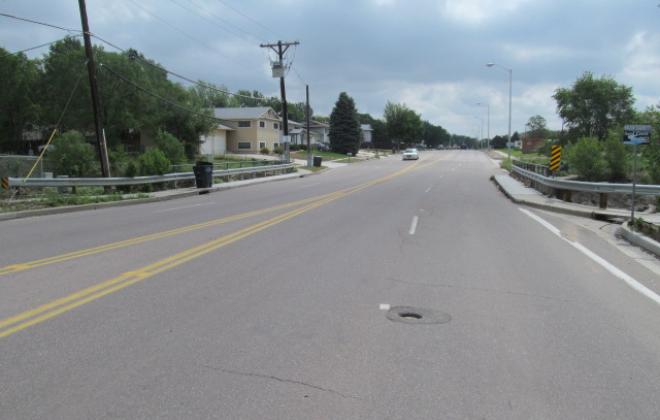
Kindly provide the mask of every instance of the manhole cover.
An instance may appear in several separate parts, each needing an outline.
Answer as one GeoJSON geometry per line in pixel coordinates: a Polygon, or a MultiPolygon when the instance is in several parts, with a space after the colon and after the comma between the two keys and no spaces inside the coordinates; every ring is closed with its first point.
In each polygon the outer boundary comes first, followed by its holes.
{"type": "Polygon", "coordinates": [[[428,309],[405,306],[394,306],[389,309],[386,314],[387,319],[394,322],[399,322],[409,324],[440,324],[449,322],[452,318],[449,314],[442,312],[428,309]]]}

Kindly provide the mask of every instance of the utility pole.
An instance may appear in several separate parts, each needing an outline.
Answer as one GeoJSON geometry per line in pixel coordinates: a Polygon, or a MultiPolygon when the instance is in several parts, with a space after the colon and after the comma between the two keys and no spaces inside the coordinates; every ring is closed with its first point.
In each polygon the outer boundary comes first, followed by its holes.
{"type": "Polygon", "coordinates": [[[311,142],[310,119],[311,115],[311,111],[309,101],[309,85],[306,84],[306,113],[307,141],[307,164],[308,168],[312,168],[312,159],[311,142]]]}
{"type": "Polygon", "coordinates": [[[100,99],[98,91],[96,67],[93,52],[87,14],[85,0],[79,0],[79,5],[87,63],[90,85],[92,105],[94,116],[95,131],[98,149],[102,175],[104,177],[110,177],[110,168],[105,137],[102,126],[100,111],[100,99]]]}
{"type": "Polygon", "coordinates": [[[260,44],[260,48],[271,48],[278,56],[278,66],[273,65],[273,77],[280,77],[280,85],[282,105],[282,119],[284,150],[285,158],[288,162],[290,159],[289,146],[288,113],[285,85],[284,59],[284,55],[290,46],[300,45],[298,41],[290,42],[284,42],[280,40],[276,43],[264,44],[260,44]]]}

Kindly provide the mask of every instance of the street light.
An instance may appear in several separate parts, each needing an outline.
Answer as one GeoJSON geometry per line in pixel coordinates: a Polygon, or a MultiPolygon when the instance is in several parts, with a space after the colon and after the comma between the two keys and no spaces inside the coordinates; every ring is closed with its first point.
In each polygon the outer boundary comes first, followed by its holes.
{"type": "Polygon", "coordinates": [[[474,118],[478,120],[479,120],[479,138],[477,142],[477,148],[479,148],[479,145],[481,141],[483,138],[483,118],[484,117],[480,116],[473,115],[474,118]]]}
{"type": "Polygon", "coordinates": [[[492,62],[486,64],[487,67],[492,67],[496,66],[507,71],[509,75],[509,105],[508,128],[508,136],[507,140],[508,158],[510,161],[511,157],[511,130],[512,96],[512,69],[503,66],[492,62]]]}
{"type": "Polygon", "coordinates": [[[474,105],[479,106],[486,107],[487,109],[487,149],[490,150],[490,107],[489,103],[485,103],[479,102],[474,105]]]}

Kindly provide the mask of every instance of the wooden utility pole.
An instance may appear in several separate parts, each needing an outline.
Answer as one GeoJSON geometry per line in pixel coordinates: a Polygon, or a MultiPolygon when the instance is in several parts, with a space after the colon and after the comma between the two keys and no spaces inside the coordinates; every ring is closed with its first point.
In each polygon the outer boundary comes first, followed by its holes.
{"type": "Polygon", "coordinates": [[[103,130],[100,112],[100,99],[98,91],[96,67],[93,52],[87,14],[85,0],[79,0],[79,5],[87,63],[90,85],[92,105],[94,116],[95,131],[97,144],[99,151],[99,155],[102,177],[110,177],[109,157],[108,159],[107,147],[103,130]]]}
{"type": "Polygon", "coordinates": [[[294,46],[299,45],[299,41],[289,42],[278,41],[277,43],[265,44],[260,44],[260,47],[272,49],[278,56],[279,63],[281,70],[280,76],[279,74],[282,105],[282,117],[283,121],[282,123],[285,160],[290,161],[289,146],[290,138],[289,140],[288,119],[288,111],[286,97],[284,66],[284,55],[290,46],[294,46]]]}
{"type": "Polygon", "coordinates": [[[312,166],[312,160],[311,139],[310,122],[311,114],[311,110],[309,102],[309,85],[306,85],[306,114],[307,146],[307,165],[310,169],[312,166]]]}

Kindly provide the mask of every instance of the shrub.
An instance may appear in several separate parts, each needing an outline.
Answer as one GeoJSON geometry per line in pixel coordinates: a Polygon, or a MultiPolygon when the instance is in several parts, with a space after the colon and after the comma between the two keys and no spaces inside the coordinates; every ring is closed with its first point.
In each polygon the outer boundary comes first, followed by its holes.
{"type": "Polygon", "coordinates": [[[307,150],[307,146],[305,144],[301,144],[300,146],[299,144],[299,149],[303,151],[306,151],[307,150]]]}
{"type": "Polygon", "coordinates": [[[300,145],[291,143],[289,146],[289,150],[292,151],[296,151],[300,150],[300,145]]]}
{"type": "Polygon", "coordinates": [[[284,151],[282,147],[280,146],[276,146],[275,148],[274,146],[273,153],[276,154],[283,154],[284,151]]]}
{"type": "Polygon", "coordinates": [[[264,147],[260,149],[260,153],[265,155],[269,155],[270,154],[270,150],[266,147],[264,147]]]}
{"type": "Polygon", "coordinates": [[[586,137],[579,139],[577,143],[571,146],[567,153],[567,159],[570,166],[581,179],[588,181],[599,181],[603,179],[605,174],[606,164],[603,155],[603,149],[600,143],[596,138],[586,137]]]}
{"type": "Polygon", "coordinates": [[[604,158],[607,169],[607,176],[612,181],[616,181],[625,180],[626,176],[626,149],[620,137],[615,134],[617,133],[613,133],[604,141],[604,158]]]}
{"type": "Polygon", "coordinates": [[[184,162],[185,160],[185,149],[183,144],[174,136],[168,132],[163,130],[159,130],[156,137],[155,142],[156,146],[161,150],[170,162],[174,164],[184,162]]]}
{"type": "Polygon", "coordinates": [[[159,149],[153,148],[148,150],[138,157],[140,173],[142,175],[161,175],[165,173],[169,170],[171,163],[164,153],[159,149]]]}
{"type": "Polygon", "coordinates": [[[60,175],[67,175],[73,177],[95,176],[100,173],[97,155],[95,149],[91,144],[87,143],[81,133],[72,130],[57,136],[52,143],[52,150],[50,147],[47,152],[47,157],[54,167],[56,173],[60,175]]]}

